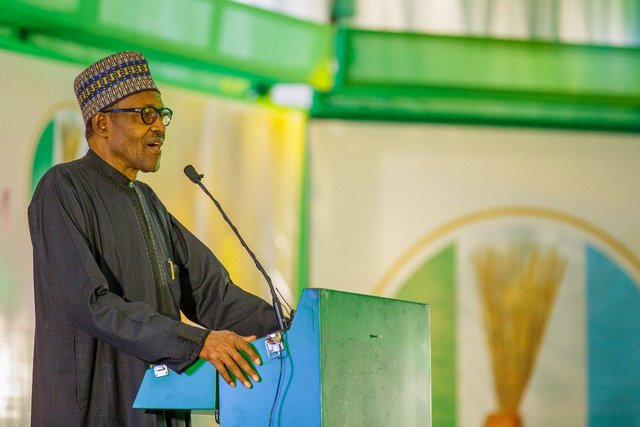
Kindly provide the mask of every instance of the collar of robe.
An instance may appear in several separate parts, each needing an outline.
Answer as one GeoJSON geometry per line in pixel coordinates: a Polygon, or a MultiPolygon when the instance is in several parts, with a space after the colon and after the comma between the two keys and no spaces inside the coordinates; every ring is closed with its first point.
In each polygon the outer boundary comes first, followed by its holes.
{"type": "Polygon", "coordinates": [[[125,175],[110,165],[94,152],[90,149],[89,149],[83,160],[87,161],[103,175],[118,185],[126,187],[131,187],[134,181],[132,181],[125,175]]]}

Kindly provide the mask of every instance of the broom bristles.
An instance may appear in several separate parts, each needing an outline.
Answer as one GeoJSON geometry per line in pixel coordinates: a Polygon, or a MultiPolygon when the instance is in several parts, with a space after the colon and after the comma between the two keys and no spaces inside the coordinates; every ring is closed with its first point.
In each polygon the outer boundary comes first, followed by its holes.
{"type": "Polygon", "coordinates": [[[534,366],[544,333],[566,266],[565,260],[561,258],[555,248],[543,252],[536,246],[531,245],[526,247],[512,246],[503,251],[490,248],[481,249],[474,254],[474,263],[479,286],[485,323],[493,370],[493,374],[500,412],[516,412],[534,366]]]}

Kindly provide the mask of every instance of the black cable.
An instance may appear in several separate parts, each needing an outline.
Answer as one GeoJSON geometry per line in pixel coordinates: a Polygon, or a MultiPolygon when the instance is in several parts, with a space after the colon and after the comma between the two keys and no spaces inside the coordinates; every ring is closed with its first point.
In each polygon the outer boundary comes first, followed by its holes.
{"type": "Polygon", "coordinates": [[[217,424],[220,424],[220,396],[219,389],[220,391],[219,384],[219,374],[216,370],[215,381],[215,388],[216,394],[215,392],[214,414],[215,420],[217,424]]]}
{"type": "Polygon", "coordinates": [[[295,311],[288,303],[281,293],[278,288],[275,288],[277,293],[279,296],[280,300],[284,303],[288,310],[289,314],[289,321],[291,321],[293,320],[293,316],[295,312],[295,311]]]}
{"type": "Polygon", "coordinates": [[[284,351],[285,336],[286,332],[283,332],[282,336],[283,348],[279,353],[280,365],[280,371],[277,384],[276,391],[270,414],[269,427],[273,426],[275,408],[279,397],[280,389],[284,373],[283,353],[284,351]]]}
{"type": "MultiPolygon", "coordinates": [[[[192,182],[197,184],[203,191],[213,202],[242,245],[248,253],[267,282],[272,296],[274,310],[280,331],[283,348],[279,351],[280,369],[276,391],[270,414],[269,427],[273,422],[274,413],[279,396],[284,373],[283,353],[285,348],[285,336],[289,325],[286,318],[282,314],[282,308],[281,301],[277,294],[279,294],[289,310],[290,318],[292,318],[294,311],[282,296],[279,290],[274,287],[271,279],[262,266],[253,252],[248,246],[233,223],[231,221],[219,203],[201,182],[204,175],[199,174],[191,164],[184,168],[184,173],[192,182]]],[[[219,418],[219,410],[215,417],[219,418]]]]}

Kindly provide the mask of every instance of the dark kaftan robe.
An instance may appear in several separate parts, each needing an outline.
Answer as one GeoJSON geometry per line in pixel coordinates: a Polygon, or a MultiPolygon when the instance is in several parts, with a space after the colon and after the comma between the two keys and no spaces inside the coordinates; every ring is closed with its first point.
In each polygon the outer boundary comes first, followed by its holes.
{"type": "Polygon", "coordinates": [[[163,363],[180,373],[196,359],[209,331],[180,322],[180,310],[192,321],[211,330],[231,330],[240,334],[263,336],[278,328],[271,306],[259,298],[245,292],[232,283],[226,270],[211,252],[169,213],[148,185],[137,181],[133,182],[110,166],[90,150],[83,159],[52,167],[40,181],[29,207],[29,223],[34,253],[34,285],[36,318],[32,402],[32,424],[36,426],[154,426],[164,424],[166,415],[131,408],[144,373],[149,364],[163,363]]]}

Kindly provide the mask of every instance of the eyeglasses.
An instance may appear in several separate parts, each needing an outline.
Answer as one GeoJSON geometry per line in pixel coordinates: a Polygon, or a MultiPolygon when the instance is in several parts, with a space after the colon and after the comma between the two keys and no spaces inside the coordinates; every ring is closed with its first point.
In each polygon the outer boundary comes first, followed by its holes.
{"type": "Polygon", "coordinates": [[[148,125],[152,125],[159,115],[164,126],[168,126],[171,122],[172,117],[173,113],[171,109],[167,108],[163,108],[157,109],[151,106],[146,106],[139,108],[129,108],[119,109],[101,110],[105,113],[112,112],[136,112],[140,113],[143,122],[148,125]]]}

